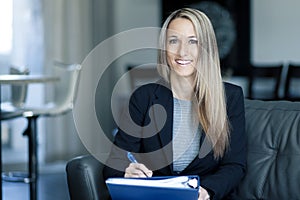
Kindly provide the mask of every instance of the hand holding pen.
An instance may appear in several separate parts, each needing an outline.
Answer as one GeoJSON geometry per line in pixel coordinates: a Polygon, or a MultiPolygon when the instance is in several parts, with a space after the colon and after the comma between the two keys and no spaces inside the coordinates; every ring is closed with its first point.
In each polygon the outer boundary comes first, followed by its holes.
{"type": "Polygon", "coordinates": [[[125,177],[151,177],[153,173],[152,171],[147,168],[144,164],[138,162],[135,158],[132,153],[128,152],[127,155],[127,157],[131,163],[129,165],[125,170],[125,177]]]}

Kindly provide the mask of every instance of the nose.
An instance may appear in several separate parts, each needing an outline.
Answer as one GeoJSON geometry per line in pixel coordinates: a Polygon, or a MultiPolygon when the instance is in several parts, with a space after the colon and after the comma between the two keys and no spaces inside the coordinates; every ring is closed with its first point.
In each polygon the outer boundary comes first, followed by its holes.
{"type": "Polygon", "coordinates": [[[186,44],[183,42],[182,41],[178,48],[178,54],[181,56],[186,56],[188,50],[186,44]]]}

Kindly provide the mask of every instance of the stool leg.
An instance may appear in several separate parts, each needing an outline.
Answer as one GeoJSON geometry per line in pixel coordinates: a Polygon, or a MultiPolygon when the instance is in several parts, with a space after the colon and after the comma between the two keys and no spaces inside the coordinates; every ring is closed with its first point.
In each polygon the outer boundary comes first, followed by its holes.
{"type": "Polygon", "coordinates": [[[28,131],[29,129],[28,138],[28,143],[29,157],[28,166],[30,185],[30,200],[36,200],[37,198],[37,185],[38,175],[38,171],[37,148],[37,116],[32,116],[34,117],[28,117],[28,131]]]}

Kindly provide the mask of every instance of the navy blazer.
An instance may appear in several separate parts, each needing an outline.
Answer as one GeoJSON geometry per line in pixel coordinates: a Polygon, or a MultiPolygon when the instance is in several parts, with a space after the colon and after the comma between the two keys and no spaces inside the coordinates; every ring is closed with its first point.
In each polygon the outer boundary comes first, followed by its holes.
{"type": "MultiPolygon", "coordinates": [[[[124,176],[124,169],[130,165],[125,153],[128,151],[138,153],[136,155],[139,162],[144,164],[151,170],[153,170],[153,176],[188,175],[199,175],[201,186],[208,190],[214,199],[223,199],[233,192],[245,173],[246,165],[246,147],[245,124],[244,99],[242,89],[238,86],[228,83],[224,83],[226,97],[227,113],[230,124],[230,145],[228,150],[222,158],[218,160],[214,159],[211,148],[204,157],[197,157],[179,174],[173,171],[173,167],[172,163],[173,157],[172,149],[173,117],[173,96],[171,91],[166,83],[148,84],[141,87],[134,92],[130,99],[129,110],[129,116],[125,116],[121,119],[132,119],[135,125],[130,128],[120,126],[114,141],[115,146],[112,147],[110,155],[104,168],[103,174],[105,178],[124,176]],[[162,107],[155,107],[152,105],[161,105],[162,107]],[[130,134],[125,133],[130,131],[130,134]]],[[[200,141],[200,150],[205,137],[203,133],[200,141]]],[[[125,123],[131,123],[127,120],[121,120],[125,123]]]]}

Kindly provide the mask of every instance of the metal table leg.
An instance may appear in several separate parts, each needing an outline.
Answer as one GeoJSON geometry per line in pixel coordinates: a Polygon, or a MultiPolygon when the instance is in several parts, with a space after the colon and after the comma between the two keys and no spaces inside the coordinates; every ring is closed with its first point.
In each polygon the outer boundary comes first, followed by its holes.
{"type": "Polygon", "coordinates": [[[38,172],[38,168],[37,149],[37,117],[39,116],[35,116],[31,117],[28,117],[28,143],[29,156],[28,165],[28,174],[30,190],[30,200],[36,200],[37,198],[37,188],[38,172]]]}

